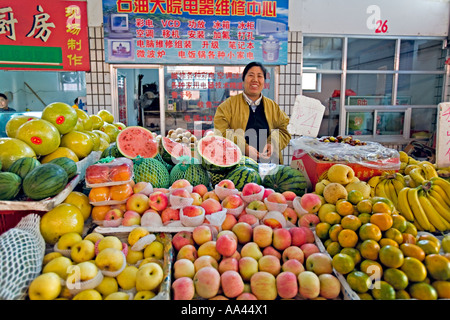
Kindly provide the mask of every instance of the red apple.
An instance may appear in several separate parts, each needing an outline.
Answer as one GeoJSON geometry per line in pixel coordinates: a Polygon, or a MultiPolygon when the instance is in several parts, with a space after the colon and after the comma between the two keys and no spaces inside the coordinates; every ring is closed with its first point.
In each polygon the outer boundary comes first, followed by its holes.
{"type": "Polygon", "coordinates": [[[193,245],[194,245],[194,242],[192,232],[186,231],[179,231],[173,236],[172,240],[172,244],[175,249],[175,250],[179,251],[183,246],[188,244],[193,245]]]}
{"type": "Polygon", "coordinates": [[[182,209],[183,211],[183,215],[187,216],[188,217],[195,217],[203,214],[203,211],[200,206],[196,206],[191,205],[187,206],[182,209]]]}
{"type": "Polygon", "coordinates": [[[320,252],[319,248],[313,243],[305,243],[299,248],[303,251],[304,255],[304,259],[307,259],[311,254],[315,253],[320,252]]]}
{"type": "Polygon", "coordinates": [[[142,215],[144,211],[145,211],[150,208],[149,201],[149,197],[146,195],[142,193],[135,193],[128,198],[126,202],[126,208],[127,210],[131,210],[137,212],[142,215]]]}
{"type": "Polygon", "coordinates": [[[209,191],[208,190],[206,186],[202,184],[200,184],[193,187],[193,192],[200,194],[201,197],[203,197],[205,193],[209,191]]]}
{"type": "Polygon", "coordinates": [[[263,196],[263,200],[269,196],[270,194],[275,192],[273,189],[269,188],[265,188],[263,196]]]}
{"type": "Polygon", "coordinates": [[[205,193],[202,198],[203,198],[204,201],[210,198],[214,199],[218,201],[220,200],[217,194],[213,191],[209,191],[205,193]]]}
{"type": "Polygon", "coordinates": [[[121,218],[123,218],[124,212],[121,210],[116,208],[108,211],[105,215],[105,220],[117,220],[121,218]]]}
{"type": "Polygon", "coordinates": [[[185,188],[189,186],[191,186],[191,184],[188,180],[184,179],[180,179],[173,182],[171,188],[174,189],[181,188],[185,188]]]}
{"type": "Polygon", "coordinates": [[[285,191],[281,194],[286,198],[287,201],[293,201],[297,195],[292,191],[285,191]]]}
{"type": "Polygon", "coordinates": [[[287,202],[286,198],[280,193],[278,192],[272,192],[274,193],[270,193],[267,197],[267,201],[271,202],[276,203],[286,204],[287,202]]]}
{"type": "Polygon", "coordinates": [[[257,194],[262,191],[262,186],[261,186],[256,183],[251,182],[246,184],[245,184],[242,190],[242,195],[245,196],[256,194],[257,194]]]}
{"type": "Polygon", "coordinates": [[[153,187],[151,183],[150,182],[140,181],[133,186],[133,191],[135,194],[140,193],[142,193],[148,196],[153,192],[153,187]]]}
{"type": "Polygon", "coordinates": [[[244,213],[240,215],[239,214],[238,222],[246,222],[252,226],[259,222],[258,218],[256,216],[249,214],[244,213]]]}
{"type": "Polygon", "coordinates": [[[205,209],[205,213],[206,215],[210,214],[223,210],[222,206],[218,200],[212,198],[208,198],[202,202],[200,206],[204,208],[205,209]]]}
{"type": "Polygon", "coordinates": [[[193,238],[195,243],[200,246],[202,244],[213,240],[213,235],[212,231],[210,227],[206,225],[202,225],[195,227],[192,232],[193,238]]]}
{"type": "Polygon", "coordinates": [[[227,213],[225,216],[225,220],[223,222],[221,226],[222,230],[231,230],[233,226],[237,223],[237,221],[236,217],[232,214],[227,213]]]}
{"type": "Polygon", "coordinates": [[[268,246],[264,248],[262,252],[264,256],[265,255],[273,255],[280,259],[282,258],[282,254],[272,246],[268,246]]]}
{"type": "Polygon", "coordinates": [[[320,221],[319,217],[315,214],[311,213],[307,213],[307,214],[302,215],[299,220],[299,225],[305,227],[311,228],[316,226],[320,221]]]}
{"type": "Polygon", "coordinates": [[[276,249],[282,251],[291,246],[291,235],[288,229],[283,228],[273,229],[273,235],[272,246],[276,249]]]}
{"type": "Polygon", "coordinates": [[[287,207],[283,213],[283,215],[286,219],[288,221],[294,225],[297,223],[298,218],[297,214],[294,209],[293,209],[289,207],[288,208],[287,207]]]}
{"type": "Polygon", "coordinates": [[[235,258],[230,256],[231,257],[223,257],[220,262],[218,268],[219,273],[221,274],[228,270],[239,271],[239,266],[238,259],[235,258]]]}
{"type": "Polygon", "coordinates": [[[229,257],[233,255],[235,252],[237,248],[237,240],[233,237],[227,234],[225,234],[221,236],[216,240],[216,249],[218,253],[225,257],[229,257]]]}
{"type": "Polygon", "coordinates": [[[168,206],[169,202],[167,195],[161,191],[157,191],[150,194],[149,199],[149,207],[159,212],[161,212],[168,206]]]}
{"type": "Polygon", "coordinates": [[[229,195],[225,197],[225,198],[222,202],[222,206],[225,208],[230,209],[234,209],[239,207],[244,204],[244,203],[241,197],[237,194],[232,194],[234,195],[229,195]]]}
{"type": "Polygon", "coordinates": [[[308,227],[299,226],[304,230],[304,231],[306,235],[306,242],[309,243],[315,243],[315,237],[313,231],[308,227]]]}
{"type": "Polygon", "coordinates": [[[220,187],[230,189],[235,189],[235,185],[234,182],[228,179],[223,179],[225,180],[221,180],[217,185],[220,187]]]}
{"type": "Polygon", "coordinates": [[[130,210],[129,210],[124,213],[122,223],[123,226],[127,226],[140,225],[141,217],[141,216],[138,212],[130,210]]]}
{"type": "Polygon", "coordinates": [[[163,224],[166,224],[170,222],[180,220],[180,218],[179,209],[177,209],[170,207],[166,207],[161,213],[161,217],[163,224]]]}
{"type": "Polygon", "coordinates": [[[251,201],[246,207],[252,210],[262,211],[266,211],[267,209],[267,207],[263,201],[259,200],[253,200],[255,201],[251,201]]]}
{"type": "Polygon", "coordinates": [[[195,192],[191,192],[193,193],[190,193],[190,195],[194,200],[192,204],[193,205],[201,205],[201,204],[203,201],[203,199],[201,195],[195,192]]]}
{"type": "Polygon", "coordinates": [[[320,208],[322,204],[322,201],[319,195],[314,193],[305,193],[300,199],[300,203],[301,207],[309,213],[317,213],[320,208]]]}
{"type": "Polygon", "coordinates": [[[189,191],[183,188],[177,188],[179,189],[174,189],[171,193],[171,195],[175,196],[182,197],[186,198],[191,197],[189,191]]]}
{"type": "Polygon", "coordinates": [[[297,227],[293,227],[289,229],[292,239],[292,245],[300,247],[302,245],[307,242],[307,235],[305,230],[303,229],[305,228],[297,227]]]}

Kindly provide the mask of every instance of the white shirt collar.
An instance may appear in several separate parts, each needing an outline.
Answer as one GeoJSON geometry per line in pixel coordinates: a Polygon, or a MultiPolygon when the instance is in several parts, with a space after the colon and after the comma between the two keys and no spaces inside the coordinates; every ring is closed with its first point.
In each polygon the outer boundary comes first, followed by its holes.
{"type": "Polygon", "coordinates": [[[244,98],[249,105],[252,106],[259,106],[259,105],[261,102],[263,96],[261,93],[261,95],[257,100],[253,102],[244,92],[243,94],[244,98]]]}

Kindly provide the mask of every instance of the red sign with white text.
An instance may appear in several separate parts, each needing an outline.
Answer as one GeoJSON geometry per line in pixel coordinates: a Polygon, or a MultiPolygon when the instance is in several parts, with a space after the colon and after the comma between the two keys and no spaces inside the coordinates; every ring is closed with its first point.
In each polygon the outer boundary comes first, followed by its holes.
{"type": "Polygon", "coordinates": [[[9,0],[0,2],[0,69],[23,70],[90,71],[90,63],[87,15],[87,3],[83,1],[64,1],[30,0],[25,1],[9,0]]]}

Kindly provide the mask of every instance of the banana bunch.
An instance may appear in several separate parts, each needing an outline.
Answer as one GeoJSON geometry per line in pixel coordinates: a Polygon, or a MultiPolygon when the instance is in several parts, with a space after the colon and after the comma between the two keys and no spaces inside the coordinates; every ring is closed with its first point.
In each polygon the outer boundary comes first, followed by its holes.
{"type": "Polygon", "coordinates": [[[407,186],[406,182],[403,175],[397,172],[395,173],[385,173],[381,175],[371,177],[368,182],[371,188],[371,197],[382,197],[390,199],[398,210],[398,194],[403,188],[407,186]]]}
{"type": "Polygon", "coordinates": [[[417,187],[406,187],[401,190],[398,195],[398,210],[407,220],[413,222],[419,231],[440,232],[444,232],[450,230],[450,182],[438,177],[432,177],[429,181],[417,187]]]}
{"type": "Polygon", "coordinates": [[[439,176],[435,167],[435,165],[427,161],[421,161],[415,164],[409,164],[405,167],[404,172],[405,177],[408,182],[408,186],[412,187],[416,187],[424,183],[434,177],[438,177],[439,176]]]}

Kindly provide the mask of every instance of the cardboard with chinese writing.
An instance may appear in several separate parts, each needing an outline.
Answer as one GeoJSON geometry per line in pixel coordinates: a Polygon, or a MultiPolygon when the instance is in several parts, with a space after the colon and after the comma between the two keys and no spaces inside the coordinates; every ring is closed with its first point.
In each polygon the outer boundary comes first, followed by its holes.
{"type": "Polygon", "coordinates": [[[0,4],[0,69],[23,70],[90,71],[90,65],[87,14],[87,3],[83,1],[61,1],[27,0],[25,5],[25,1],[9,0],[2,0],[0,4]]]}
{"type": "Polygon", "coordinates": [[[450,166],[450,102],[443,102],[438,105],[438,120],[437,129],[436,152],[436,163],[437,167],[441,168],[450,166]]]}
{"type": "Polygon", "coordinates": [[[172,63],[219,64],[246,64],[252,61],[260,61],[268,65],[287,65],[288,27],[288,0],[271,1],[261,0],[257,1],[181,0],[169,2],[161,1],[103,0],[105,52],[105,60],[109,63],[155,63],[159,64],[172,63]]]}

